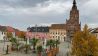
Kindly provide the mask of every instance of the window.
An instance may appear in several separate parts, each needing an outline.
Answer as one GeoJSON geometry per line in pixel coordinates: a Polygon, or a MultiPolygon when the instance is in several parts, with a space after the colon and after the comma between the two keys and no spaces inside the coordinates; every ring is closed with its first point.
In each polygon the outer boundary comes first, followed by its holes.
{"type": "Polygon", "coordinates": [[[2,33],[3,35],[3,32],[2,33]]]}
{"type": "Polygon", "coordinates": [[[57,31],[56,34],[58,34],[57,31]]]}
{"type": "Polygon", "coordinates": [[[60,34],[62,35],[62,31],[60,34]]]}
{"type": "Polygon", "coordinates": [[[54,36],[53,37],[54,39],[54,36]]]}
{"type": "Polygon", "coordinates": [[[53,33],[54,35],[54,32],[53,33]]]}
{"type": "Polygon", "coordinates": [[[40,31],[40,29],[37,30],[40,31]]]}
{"type": "Polygon", "coordinates": [[[44,29],[41,30],[44,31],[44,29]]]}
{"type": "Polygon", "coordinates": [[[58,35],[58,40],[60,40],[60,37],[58,35]]]}

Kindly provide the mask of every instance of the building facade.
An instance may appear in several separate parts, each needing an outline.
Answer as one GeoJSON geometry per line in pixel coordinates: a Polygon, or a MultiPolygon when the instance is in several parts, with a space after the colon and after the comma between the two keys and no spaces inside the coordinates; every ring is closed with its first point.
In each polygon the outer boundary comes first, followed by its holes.
{"type": "Polygon", "coordinates": [[[77,9],[76,0],[74,0],[73,3],[72,10],[71,8],[69,20],[66,20],[66,27],[67,35],[67,39],[70,43],[71,41],[71,40],[73,37],[75,32],[82,30],[81,29],[81,23],[79,21],[79,10],[77,9]]]}
{"type": "Polygon", "coordinates": [[[12,34],[12,37],[16,37],[15,33],[16,33],[14,29],[14,28],[7,26],[0,26],[0,40],[6,40],[7,42],[8,39],[7,34],[10,33],[12,34]]]}
{"type": "Polygon", "coordinates": [[[29,40],[30,42],[30,39],[35,38],[41,40],[38,44],[44,46],[42,47],[46,48],[46,41],[48,40],[49,36],[49,27],[45,26],[33,26],[35,27],[31,27],[27,28],[26,39],[27,37],[27,44],[30,44],[29,40]]]}
{"type": "Polygon", "coordinates": [[[98,28],[95,28],[89,31],[93,34],[94,34],[97,39],[98,39],[98,28]]]}
{"type": "Polygon", "coordinates": [[[1,31],[0,32],[0,40],[4,40],[4,36],[5,38],[6,36],[5,32],[1,31]]]}
{"type": "MultiPolygon", "coordinates": [[[[70,42],[71,42],[72,39],[75,33],[75,32],[80,31],[81,31],[81,24],[79,20],[79,11],[76,4],[76,0],[73,0],[73,5],[71,11],[70,10],[70,15],[68,21],[67,19],[65,24],[52,24],[49,29],[49,27],[35,27],[37,26],[29,28],[28,27],[30,33],[31,31],[31,34],[29,35],[35,36],[40,36],[40,35],[43,36],[41,35],[47,36],[47,38],[56,40],[60,40],[62,42],[66,40],[70,42]],[[43,33],[43,34],[42,35],[42,33],[43,33]],[[34,35],[32,35],[32,34],[33,34],[34,35]],[[37,34],[38,35],[36,35],[36,34],[37,34]]],[[[41,37],[41,38],[42,38],[43,37],[41,37]]]]}
{"type": "Polygon", "coordinates": [[[59,40],[60,42],[64,42],[66,38],[66,28],[65,24],[52,24],[49,30],[49,32],[51,39],[55,40],[59,40]]]}
{"type": "Polygon", "coordinates": [[[27,31],[27,35],[29,35],[28,39],[29,38],[36,38],[41,39],[45,39],[49,37],[49,27],[45,26],[33,26],[35,27],[31,27],[27,28],[28,32],[27,31]]]}

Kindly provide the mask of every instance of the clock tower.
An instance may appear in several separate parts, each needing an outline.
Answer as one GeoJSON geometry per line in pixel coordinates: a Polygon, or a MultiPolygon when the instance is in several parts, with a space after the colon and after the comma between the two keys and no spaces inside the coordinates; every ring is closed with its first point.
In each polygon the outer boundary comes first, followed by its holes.
{"type": "Polygon", "coordinates": [[[67,39],[70,43],[71,41],[71,40],[73,37],[75,32],[82,30],[81,29],[81,23],[79,21],[79,10],[77,9],[76,0],[73,0],[73,4],[72,8],[70,12],[70,15],[69,20],[66,20],[66,27],[67,35],[67,39]]]}

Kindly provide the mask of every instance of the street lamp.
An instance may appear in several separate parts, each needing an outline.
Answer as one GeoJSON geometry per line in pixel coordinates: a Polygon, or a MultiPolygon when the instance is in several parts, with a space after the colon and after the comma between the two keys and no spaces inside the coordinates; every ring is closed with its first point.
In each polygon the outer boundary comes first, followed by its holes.
{"type": "Polygon", "coordinates": [[[5,47],[4,49],[5,45],[5,40],[6,40],[4,35],[3,39],[4,39],[3,51],[4,53],[5,49],[5,47]]]}

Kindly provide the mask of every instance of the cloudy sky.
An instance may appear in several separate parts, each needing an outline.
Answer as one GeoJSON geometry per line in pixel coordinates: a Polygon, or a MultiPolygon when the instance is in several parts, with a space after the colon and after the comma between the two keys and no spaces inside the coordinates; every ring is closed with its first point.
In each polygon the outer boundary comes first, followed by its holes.
{"type": "MultiPolygon", "coordinates": [[[[72,0],[0,0],[0,25],[5,25],[14,27],[22,30],[27,30],[25,29],[31,25],[40,24],[44,24],[59,23],[65,23],[66,19],[70,18],[69,17],[69,13],[72,6],[72,0]]],[[[77,5],[80,12],[80,20],[83,26],[85,23],[89,24],[90,27],[98,27],[98,5],[97,7],[98,3],[98,0],[77,0],[77,5]]]]}

